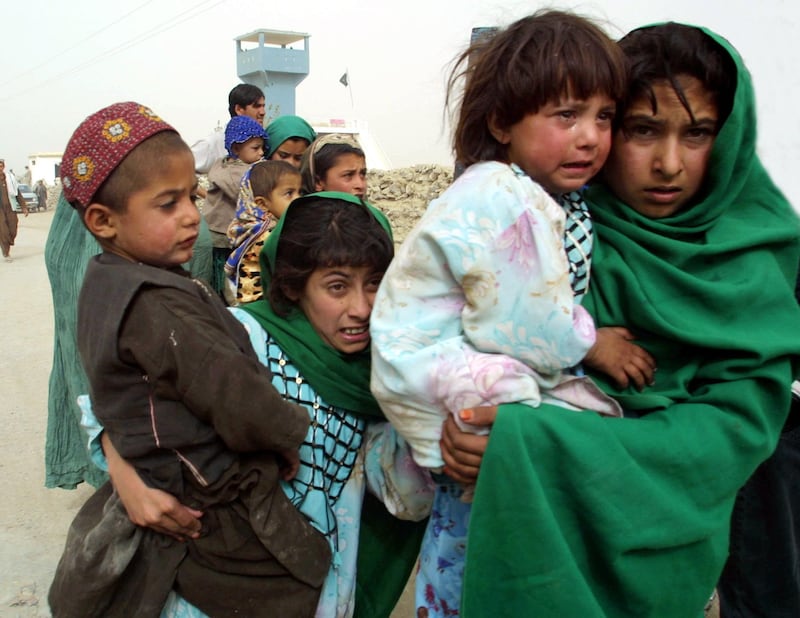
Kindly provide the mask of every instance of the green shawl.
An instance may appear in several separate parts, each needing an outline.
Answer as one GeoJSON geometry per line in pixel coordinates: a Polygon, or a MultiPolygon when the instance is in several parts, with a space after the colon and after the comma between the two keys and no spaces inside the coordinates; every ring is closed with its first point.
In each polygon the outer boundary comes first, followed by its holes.
{"type": "MultiPolygon", "coordinates": [[[[370,367],[370,350],[354,355],[343,354],[324,343],[302,312],[295,310],[286,318],[277,316],[266,298],[240,307],[256,318],[292,361],[307,381],[326,402],[375,420],[384,420],[383,415],[369,389],[370,367]]],[[[391,515],[377,499],[366,493],[360,526],[356,590],[355,618],[388,618],[401,595],[416,560],[426,522],[410,522],[400,520],[391,515]]],[[[385,215],[371,205],[350,194],[335,192],[320,192],[299,198],[292,203],[267,239],[260,257],[263,289],[268,288],[282,230],[298,205],[323,197],[365,205],[391,238],[391,227],[385,215]]]]}
{"type": "Polygon", "coordinates": [[[721,37],[705,30],[729,52],[738,68],[734,108],[714,143],[706,185],[697,204],[668,218],[653,221],[637,214],[599,185],[590,189],[586,198],[594,218],[596,247],[590,290],[584,304],[600,326],[625,325],[657,359],[656,383],[642,392],[617,390],[598,377],[598,382],[637,418],[613,419],[593,414],[515,405],[501,407],[481,469],[470,524],[463,607],[463,616],[548,616],[685,618],[700,615],[726,560],[730,515],[738,488],[773,450],[790,406],[790,383],[800,350],[800,313],[793,292],[800,258],[799,227],[795,213],[766,173],[756,154],[755,103],[750,77],[737,52],[721,37]]]}
{"type": "Polygon", "coordinates": [[[309,123],[301,117],[294,115],[284,115],[277,118],[269,123],[265,130],[268,138],[268,151],[265,155],[266,160],[270,158],[282,143],[291,138],[298,138],[305,139],[310,145],[316,138],[316,133],[309,123]]]}

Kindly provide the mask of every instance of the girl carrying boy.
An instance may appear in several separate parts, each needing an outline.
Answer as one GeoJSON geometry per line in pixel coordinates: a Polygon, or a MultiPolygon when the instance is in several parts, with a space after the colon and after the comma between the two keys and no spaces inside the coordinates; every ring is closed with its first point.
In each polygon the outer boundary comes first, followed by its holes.
{"type": "MultiPolygon", "coordinates": [[[[383,214],[353,195],[335,192],[312,194],[293,201],[265,242],[260,264],[266,293],[261,300],[229,310],[245,326],[258,359],[273,372],[273,384],[286,400],[304,405],[312,424],[299,451],[299,468],[295,477],[282,485],[292,503],[329,542],[334,556],[316,609],[310,614],[283,614],[267,604],[255,615],[313,615],[319,618],[387,618],[401,594],[417,556],[424,525],[416,522],[428,514],[433,491],[428,473],[414,463],[407,444],[385,420],[369,389],[369,319],[378,283],[394,252],[389,223],[383,214]]],[[[108,450],[109,472],[129,513],[142,525],[185,538],[195,537],[206,515],[187,509],[163,492],[147,488],[126,463],[108,450]]],[[[172,618],[205,616],[176,592],[171,595],[161,616],[172,618]]]]}
{"type": "MultiPolygon", "coordinates": [[[[619,416],[619,408],[587,379],[569,370],[582,361],[596,341],[591,316],[578,304],[587,289],[592,248],[591,222],[579,191],[601,168],[608,155],[616,103],[624,94],[624,63],[618,47],[598,27],[576,15],[551,10],[526,17],[491,36],[474,42],[460,57],[450,78],[448,102],[460,77],[466,79],[454,139],[456,158],[468,168],[446,192],[433,202],[401,248],[381,284],[371,324],[373,339],[372,389],[388,417],[410,444],[417,463],[438,472],[443,466],[439,443],[443,418],[469,407],[504,402],[524,402],[536,408],[547,402],[566,410],[588,409],[619,416]]],[[[422,547],[416,585],[416,606],[428,616],[458,616],[470,506],[463,501],[463,488],[439,474],[433,511],[422,547]]]]}

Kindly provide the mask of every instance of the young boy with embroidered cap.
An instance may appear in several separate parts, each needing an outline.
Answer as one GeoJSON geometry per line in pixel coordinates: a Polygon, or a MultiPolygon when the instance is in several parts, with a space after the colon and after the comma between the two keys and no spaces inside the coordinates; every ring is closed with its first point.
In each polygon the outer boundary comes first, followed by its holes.
{"type": "Polygon", "coordinates": [[[213,246],[213,274],[212,287],[222,295],[225,280],[224,265],[232,250],[227,233],[228,227],[234,219],[241,181],[245,173],[252,164],[262,159],[268,146],[266,133],[260,123],[247,116],[234,116],[228,123],[225,130],[225,145],[228,155],[217,160],[212,166],[208,173],[209,186],[207,192],[203,214],[211,231],[213,246]]]}
{"type": "Polygon", "coordinates": [[[191,152],[175,130],[145,106],[128,102],[114,104],[88,117],[74,132],[62,159],[63,192],[104,251],[89,263],[78,303],[78,346],[89,381],[94,412],[105,428],[105,437],[151,487],[170,492],[202,516],[203,533],[186,543],[133,525],[109,483],[86,502],[73,523],[48,597],[54,616],[158,616],[172,587],[207,614],[215,616],[312,615],[330,563],[329,544],[292,505],[280,487],[279,452],[293,469],[310,421],[307,412],[281,398],[271,383],[271,373],[256,358],[244,329],[205,284],[188,276],[180,265],[191,257],[201,219],[194,200],[196,183],[191,152]]]}

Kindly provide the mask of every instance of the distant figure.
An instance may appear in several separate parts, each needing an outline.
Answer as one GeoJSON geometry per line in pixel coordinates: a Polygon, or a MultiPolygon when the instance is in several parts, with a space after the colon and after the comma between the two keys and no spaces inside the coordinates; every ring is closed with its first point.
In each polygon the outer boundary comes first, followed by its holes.
{"type": "MultiPolygon", "coordinates": [[[[265,114],[265,97],[260,88],[251,84],[239,84],[231,90],[228,97],[230,117],[241,116],[248,116],[263,126],[265,114]]],[[[195,160],[195,171],[200,174],[207,174],[216,160],[226,156],[224,132],[217,130],[206,137],[196,142],[190,147],[195,160]]]]}
{"type": "Polygon", "coordinates": [[[24,184],[31,185],[31,172],[29,168],[29,166],[25,166],[25,170],[23,174],[21,183],[24,184]]]}
{"type": "Polygon", "coordinates": [[[6,172],[4,159],[0,159],[0,204],[0,247],[5,262],[14,262],[10,255],[10,249],[14,244],[18,228],[18,217],[12,205],[13,200],[17,202],[26,218],[29,213],[26,201],[19,190],[19,186],[12,172],[6,172]]]}
{"type": "Polygon", "coordinates": [[[42,179],[39,179],[34,186],[33,190],[37,197],[39,210],[47,210],[47,198],[48,198],[46,185],[42,179]]]}

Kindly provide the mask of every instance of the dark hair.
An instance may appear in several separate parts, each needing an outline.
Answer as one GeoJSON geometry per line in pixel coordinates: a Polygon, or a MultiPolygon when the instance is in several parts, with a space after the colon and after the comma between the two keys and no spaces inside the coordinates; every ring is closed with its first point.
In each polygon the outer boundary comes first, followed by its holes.
{"type": "Polygon", "coordinates": [[[272,192],[283,177],[287,175],[300,176],[299,170],[292,165],[285,161],[279,160],[266,160],[255,163],[250,170],[250,183],[252,191],[254,197],[266,197],[272,192]]]}
{"type": "Polygon", "coordinates": [[[520,19],[504,29],[476,38],[465,52],[458,57],[448,80],[446,108],[457,98],[460,102],[453,142],[456,159],[467,166],[482,160],[507,160],[507,146],[498,142],[491,134],[489,126],[490,121],[502,129],[507,129],[546,104],[558,101],[560,97],[571,96],[584,100],[600,92],[618,102],[625,94],[625,65],[620,49],[599,27],[586,18],[567,12],[548,10],[520,19]],[[466,81],[461,96],[455,97],[456,86],[462,79],[466,81]]]}
{"type": "Polygon", "coordinates": [[[302,176],[302,193],[307,194],[316,192],[316,182],[323,182],[327,175],[328,171],[336,165],[340,156],[348,154],[352,154],[365,159],[364,151],[360,147],[354,137],[344,134],[326,134],[318,137],[304,152],[300,168],[302,176]]]}
{"type": "Polygon", "coordinates": [[[229,113],[232,118],[237,115],[235,110],[236,106],[245,107],[256,104],[258,100],[265,97],[264,93],[258,86],[243,83],[236,86],[231,90],[228,97],[229,105],[229,113]]]}
{"type": "Polygon", "coordinates": [[[287,315],[295,304],[291,299],[301,295],[310,276],[318,268],[342,266],[367,267],[373,268],[376,273],[386,271],[394,253],[394,244],[388,233],[365,205],[331,198],[321,197],[306,199],[293,203],[284,215],[283,227],[277,248],[276,261],[268,291],[269,302],[277,315],[287,315]]]}
{"type": "Polygon", "coordinates": [[[131,150],[100,186],[91,201],[105,205],[113,211],[124,212],[130,195],[144,184],[150,176],[163,166],[163,157],[182,151],[190,152],[189,147],[176,131],[161,131],[144,140],[131,150]]]}
{"type": "Polygon", "coordinates": [[[677,78],[683,74],[696,78],[713,97],[719,116],[718,129],[722,125],[732,109],[737,73],[735,62],[723,47],[698,28],[671,22],[663,24],[635,29],[620,40],[619,45],[626,58],[629,84],[627,96],[623,99],[621,113],[616,117],[621,121],[626,110],[640,100],[649,100],[653,113],[657,113],[657,102],[653,87],[655,83],[667,81],[693,120],[695,119],[677,78]]]}

